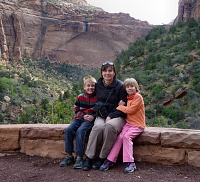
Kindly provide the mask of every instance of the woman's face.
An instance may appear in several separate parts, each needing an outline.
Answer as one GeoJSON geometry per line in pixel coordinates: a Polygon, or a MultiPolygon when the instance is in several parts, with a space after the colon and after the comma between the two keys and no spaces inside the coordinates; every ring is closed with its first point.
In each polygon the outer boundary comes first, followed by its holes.
{"type": "Polygon", "coordinates": [[[115,74],[114,69],[113,71],[113,66],[110,66],[102,70],[102,76],[105,82],[112,82],[114,78],[115,74]]]}

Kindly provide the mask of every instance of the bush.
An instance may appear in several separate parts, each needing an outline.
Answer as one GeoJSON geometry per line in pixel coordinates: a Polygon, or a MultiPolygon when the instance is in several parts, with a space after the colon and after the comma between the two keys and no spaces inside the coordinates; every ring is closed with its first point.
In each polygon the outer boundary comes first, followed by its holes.
{"type": "Polygon", "coordinates": [[[25,107],[23,113],[19,116],[18,123],[25,124],[35,123],[35,114],[36,110],[35,107],[30,105],[30,106],[25,107]]]}
{"type": "Polygon", "coordinates": [[[200,55],[200,50],[197,50],[196,53],[198,55],[200,55]]]}
{"type": "Polygon", "coordinates": [[[6,71],[0,71],[0,77],[3,77],[10,78],[10,72],[6,71]]]}
{"type": "Polygon", "coordinates": [[[175,126],[176,128],[187,129],[191,127],[188,125],[189,124],[183,121],[179,121],[181,122],[177,122],[175,126]]]}
{"type": "Polygon", "coordinates": [[[156,95],[160,93],[163,89],[165,86],[166,85],[162,84],[160,85],[156,85],[152,90],[152,95],[156,95]]]}
{"type": "Polygon", "coordinates": [[[3,123],[4,119],[4,117],[0,112],[0,123],[3,123]]]}
{"type": "Polygon", "coordinates": [[[161,127],[168,127],[169,125],[168,126],[169,119],[163,116],[158,116],[153,118],[149,120],[148,120],[147,124],[148,126],[161,127]]]}
{"type": "Polygon", "coordinates": [[[160,38],[166,31],[165,27],[163,26],[157,26],[156,28],[152,29],[150,33],[146,36],[146,40],[155,39],[160,38]]]}
{"type": "Polygon", "coordinates": [[[184,117],[184,111],[179,108],[177,108],[173,106],[171,106],[163,108],[162,112],[161,112],[163,116],[164,116],[171,119],[172,120],[176,123],[183,119],[184,117]]]}

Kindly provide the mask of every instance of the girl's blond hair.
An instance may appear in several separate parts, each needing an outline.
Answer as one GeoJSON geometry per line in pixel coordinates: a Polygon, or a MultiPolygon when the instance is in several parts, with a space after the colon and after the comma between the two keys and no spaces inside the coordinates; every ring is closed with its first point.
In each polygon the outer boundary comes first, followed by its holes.
{"type": "Polygon", "coordinates": [[[95,78],[89,75],[87,77],[86,75],[83,79],[84,84],[85,86],[86,82],[90,82],[95,83],[97,82],[95,78]]]}
{"type": "Polygon", "coordinates": [[[126,86],[131,85],[136,87],[136,91],[139,92],[140,90],[139,91],[139,86],[137,82],[134,78],[128,78],[124,80],[124,88],[126,88],[126,86]]]}

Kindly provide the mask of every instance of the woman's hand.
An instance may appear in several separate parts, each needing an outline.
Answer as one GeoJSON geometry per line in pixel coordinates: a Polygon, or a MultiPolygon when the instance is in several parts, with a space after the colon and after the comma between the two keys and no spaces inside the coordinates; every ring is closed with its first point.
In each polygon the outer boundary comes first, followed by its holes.
{"type": "Polygon", "coordinates": [[[84,115],[83,119],[84,117],[84,121],[85,120],[92,122],[94,119],[95,118],[91,115],[84,115]]]}

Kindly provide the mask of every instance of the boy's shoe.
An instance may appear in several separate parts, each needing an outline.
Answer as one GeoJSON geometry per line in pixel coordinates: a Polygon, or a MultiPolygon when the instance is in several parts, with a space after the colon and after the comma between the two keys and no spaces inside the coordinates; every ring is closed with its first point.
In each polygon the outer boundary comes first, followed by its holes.
{"type": "Polygon", "coordinates": [[[74,169],[81,169],[83,164],[83,159],[78,159],[77,157],[75,164],[73,166],[74,169]]]}
{"type": "Polygon", "coordinates": [[[114,163],[106,159],[99,169],[101,171],[106,171],[110,168],[113,167],[114,163]]]}
{"type": "Polygon", "coordinates": [[[129,162],[124,170],[124,173],[131,173],[135,171],[136,170],[136,166],[134,162],[129,162]]]}
{"type": "Polygon", "coordinates": [[[59,166],[62,167],[68,166],[72,164],[74,164],[74,157],[72,156],[68,157],[70,156],[66,157],[63,161],[60,162],[59,166]]]}
{"type": "Polygon", "coordinates": [[[92,166],[93,169],[98,170],[99,170],[105,159],[101,159],[101,158],[97,160],[92,166]]]}
{"type": "Polygon", "coordinates": [[[82,168],[83,171],[87,171],[91,169],[91,159],[87,158],[86,159],[83,163],[82,168]]]}

